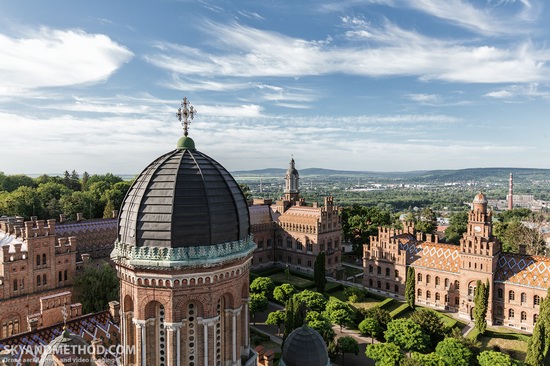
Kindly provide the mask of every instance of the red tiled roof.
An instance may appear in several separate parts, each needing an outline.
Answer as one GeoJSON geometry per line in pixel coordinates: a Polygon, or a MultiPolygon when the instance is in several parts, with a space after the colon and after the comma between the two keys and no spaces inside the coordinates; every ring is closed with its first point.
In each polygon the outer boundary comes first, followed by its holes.
{"type": "Polygon", "coordinates": [[[509,253],[505,253],[500,256],[498,263],[498,268],[495,274],[495,280],[498,281],[516,283],[522,285],[538,287],[545,289],[550,288],[550,258],[538,256],[533,256],[509,253]]]}

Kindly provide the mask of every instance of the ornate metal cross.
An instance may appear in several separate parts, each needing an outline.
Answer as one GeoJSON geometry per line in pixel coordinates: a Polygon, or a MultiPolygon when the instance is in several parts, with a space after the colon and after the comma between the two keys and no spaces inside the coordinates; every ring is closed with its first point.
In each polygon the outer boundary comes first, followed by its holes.
{"type": "Polygon", "coordinates": [[[185,96],[181,104],[182,108],[178,108],[177,115],[178,119],[182,124],[184,131],[184,136],[188,136],[188,132],[189,126],[194,117],[197,112],[187,99],[185,96]]]}

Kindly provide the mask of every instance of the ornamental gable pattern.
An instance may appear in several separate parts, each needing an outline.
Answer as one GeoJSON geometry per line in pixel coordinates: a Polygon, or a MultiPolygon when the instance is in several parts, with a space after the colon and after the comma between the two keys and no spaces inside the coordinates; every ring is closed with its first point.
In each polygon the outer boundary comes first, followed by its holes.
{"type": "Polygon", "coordinates": [[[550,287],[550,258],[538,256],[532,256],[508,253],[502,253],[498,261],[498,269],[495,274],[495,281],[511,283],[532,287],[537,287],[545,290],[550,287]]]}

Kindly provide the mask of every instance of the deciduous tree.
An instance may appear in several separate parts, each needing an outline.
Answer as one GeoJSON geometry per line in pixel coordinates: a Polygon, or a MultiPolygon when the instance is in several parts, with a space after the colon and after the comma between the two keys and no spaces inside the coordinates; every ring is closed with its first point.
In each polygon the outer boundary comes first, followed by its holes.
{"type": "Polygon", "coordinates": [[[292,296],[296,293],[296,290],[293,285],[289,284],[282,284],[282,285],[275,287],[273,291],[273,298],[278,301],[284,304],[292,296]]]}
{"type": "Polygon", "coordinates": [[[278,329],[276,333],[280,334],[280,328],[283,323],[284,325],[285,317],[285,311],[281,310],[276,310],[276,311],[269,313],[266,322],[266,324],[272,325],[276,325],[278,329]]]}
{"type": "Polygon", "coordinates": [[[425,334],[429,337],[431,348],[429,349],[434,349],[437,344],[445,338],[446,329],[441,319],[435,311],[426,309],[418,309],[411,315],[410,319],[412,320],[420,326],[425,334]]]}
{"type": "Polygon", "coordinates": [[[250,296],[250,303],[249,305],[251,314],[253,319],[253,323],[255,324],[255,317],[258,312],[262,312],[267,310],[268,308],[268,300],[266,296],[262,293],[251,293],[250,296]]]}
{"type": "Polygon", "coordinates": [[[417,351],[422,352],[428,349],[429,340],[422,330],[422,328],[411,319],[395,319],[388,324],[387,329],[384,333],[384,336],[387,342],[393,342],[402,349],[406,351],[417,351]]]}
{"type": "Polygon", "coordinates": [[[463,344],[458,340],[454,338],[446,338],[437,345],[435,353],[444,359],[447,365],[458,366],[469,366],[472,356],[472,352],[467,346],[463,344]]]}
{"type": "Polygon", "coordinates": [[[356,355],[357,355],[359,351],[359,347],[358,342],[357,340],[350,336],[346,336],[338,338],[337,343],[337,347],[338,351],[342,354],[342,364],[346,365],[345,364],[344,359],[345,354],[348,353],[352,353],[356,355]]]}
{"type": "Polygon", "coordinates": [[[343,325],[347,324],[352,322],[355,313],[352,307],[348,303],[343,302],[336,298],[331,298],[326,305],[326,309],[322,314],[332,322],[340,326],[341,333],[343,325]]]}
{"type": "Polygon", "coordinates": [[[362,320],[358,327],[361,333],[364,334],[369,335],[371,338],[371,343],[375,342],[374,341],[374,337],[381,333],[383,331],[382,328],[379,323],[375,318],[370,318],[370,317],[363,320],[362,320]]]}
{"type": "Polygon", "coordinates": [[[368,345],[365,352],[366,356],[376,361],[376,366],[398,366],[403,358],[403,353],[402,355],[400,348],[396,344],[388,342],[389,343],[382,343],[372,344],[368,345]]]}
{"type": "Polygon", "coordinates": [[[90,313],[100,311],[106,309],[110,301],[117,300],[119,295],[119,281],[115,270],[109,264],[105,263],[99,268],[92,266],[86,266],[83,271],[76,276],[74,280],[73,290],[77,301],[82,303],[82,307],[83,313],[90,313]]]}
{"type": "Polygon", "coordinates": [[[253,293],[262,294],[266,296],[267,296],[272,292],[274,288],[274,284],[271,278],[267,277],[259,277],[255,279],[254,279],[250,285],[250,291],[253,293]]]}

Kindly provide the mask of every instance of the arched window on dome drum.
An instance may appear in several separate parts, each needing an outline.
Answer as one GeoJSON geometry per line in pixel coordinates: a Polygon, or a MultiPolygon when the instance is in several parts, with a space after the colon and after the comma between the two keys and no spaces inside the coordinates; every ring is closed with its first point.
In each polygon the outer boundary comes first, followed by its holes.
{"type": "Polygon", "coordinates": [[[512,319],[513,319],[515,314],[514,309],[509,309],[509,318],[512,319]]]}
{"type": "Polygon", "coordinates": [[[194,303],[190,303],[187,307],[187,348],[187,352],[185,353],[187,356],[187,365],[192,366],[197,366],[200,364],[198,359],[196,359],[197,351],[197,340],[198,342],[197,327],[198,324],[197,319],[197,308],[194,303]]]}
{"type": "Polygon", "coordinates": [[[534,305],[540,305],[540,296],[536,295],[534,295],[533,300],[534,305]]]}
{"type": "Polygon", "coordinates": [[[514,301],[515,299],[515,292],[511,290],[509,292],[508,300],[510,301],[514,301]]]}
{"type": "Polygon", "coordinates": [[[521,303],[523,304],[527,302],[527,297],[526,293],[522,292],[524,293],[521,293],[520,297],[521,299],[521,303]]]}
{"type": "Polygon", "coordinates": [[[524,311],[522,311],[520,315],[521,317],[521,322],[523,322],[527,320],[527,313],[524,311]]]}

